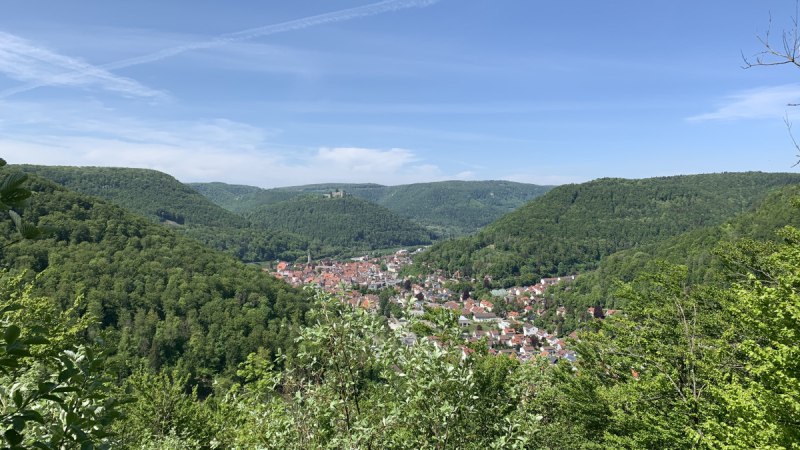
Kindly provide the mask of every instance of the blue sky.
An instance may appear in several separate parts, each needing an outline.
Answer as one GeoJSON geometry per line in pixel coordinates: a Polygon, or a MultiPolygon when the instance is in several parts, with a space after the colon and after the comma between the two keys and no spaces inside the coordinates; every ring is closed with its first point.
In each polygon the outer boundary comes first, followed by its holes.
{"type": "Polygon", "coordinates": [[[504,179],[540,184],[580,182],[602,177],[641,177],[727,171],[792,171],[797,157],[783,118],[800,117],[787,103],[800,103],[800,69],[785,66],[742,70],[741,54],[751,55],[761,50],[757,37],[768,30],[771,14],[773,39],[789,26],[796,2],[786,0],[554,1],[513,0],[269,1],[160,1],[114,2],[94,0],[75,2],[29,0],[4,2],[0,16],[0,156],[13,163],[145,167],[168,172],[182,181],[218,181],[267,187],[326,182],[375,182],[389,185],[450,179],[504,179]]]}

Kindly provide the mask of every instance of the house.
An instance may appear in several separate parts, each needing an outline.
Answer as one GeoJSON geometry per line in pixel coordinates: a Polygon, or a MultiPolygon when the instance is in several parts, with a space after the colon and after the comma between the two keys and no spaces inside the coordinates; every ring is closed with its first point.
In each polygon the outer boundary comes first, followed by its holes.
{"type": "Polygon", "coordinates": [[[487,313],[474,313],[473,316],[473,320],[476,322],[493,322],[498,320],[498,318],[495,314],[490,312],[485,312],[487,313]]]}
{"type": "Polygon", "coordinates": [[[458,325],[461,327],[468,327],[470,324],[471,326],[472,321],[462,315],[458,318],[458,325]]]}
{"type": "Polygon", "coordinates": [[[523,325],[523,332],[524,336],[531,336],[536,335],[536,334],[539,330],[539,328],[531,324],[527,324],[523,325]]]}

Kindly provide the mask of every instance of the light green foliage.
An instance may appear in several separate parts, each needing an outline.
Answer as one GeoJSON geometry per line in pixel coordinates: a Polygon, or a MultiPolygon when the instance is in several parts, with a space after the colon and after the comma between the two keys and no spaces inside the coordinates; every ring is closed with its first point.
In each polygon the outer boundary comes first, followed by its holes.
{"type": "Polygon", "coordinates": [[[248,373],[257,373],[259,365],[267,383],[259,385],[249,395],[262,401],[241,403],[246,420],[239,424],[237,441],[241,447],[289,448],[485,448],[507,432],[506,415],[514,410],[515,397],[507,383],[520,365],[514,361],[482,355],[463,359],[459,346],[439,347],[423,341],[412,347],[405,347],[397,336],[385,329],[380,318],[323,294],[317,294],[319,312],[315,325],[304,330],[298,339],[298,354],[288,360],[280,381],[276,382],[275,373],[252,361],[246,366],[248,373]],[[275,386],[270,392],[257,391],[265,386],[275,386]]]}
{"type": "MultiPolygon", "coordinates": [[[[20,172],[16,172],[6,173],[5,170],[0,178],[0,211],[6,211],[11,219],[20,239],[35,239],[41,237],[45,231],[22,220],[17,210],[24,208],[28,205],[31,195],[30,190],[22,186],[27,180],[27,175],[20,172]]],[[[7,165],[6,161],[0,158],[0,169],[2,169],[7,165]]],[[[1,248],[12,244],[18,241],[13,241],[4,244],[1,248]]]]}
{"type": "Polygon", "coordinates": [[[118,409],[122,396],[116,395],[104,368],[104,355],[96,353],[93,347],[79,344],[78,334],[85,331],[86,320],[68,319],[72,312],[60,313],[48,299],[31,297],[29,288],[18,289],[22,277],[12,277],[4,282],[3,294],[0,300],[0,333],[3,343],[0,348],[0,442],[11,448],[70,448],[78,446],[82,448],[106,448],[111,443],[110,424],[119,417],[118,409]]]}
{"type": "Polygon", "coordinates": [[[133,400],[122,409],[126,419],[115,426],[121,444],[130,448],[153,446],[163,441],[172,442],[166,448],[197,448],[203,444],[208,445],[219,431],[215,422],[212,418],[212,401],[207,404],[197,399],[197,389],[188,388],[188,375],[181,376],[177,370],[165,371],[155,374],[142,367],[125,380],[125,388],[133,400]]]}
{"type": "Polygon", "coordinates": [[[800,448],[800,339],[800,229],[786,226],[779,234],[785,241],[779,245],[765,245],[750,241],[743,241],[723,251],[725,260],[737,280],[732,290],[731,300],[726,306],[736,320],[728,331],[731,341],[736,344],[737,355],[742,363],[731,374],[731,382],[719,389],[718,395],[723,398],[725,420],[715,432],[723,436],[722,440],[731,439],[746,443],[754,448],[800,448]]]}

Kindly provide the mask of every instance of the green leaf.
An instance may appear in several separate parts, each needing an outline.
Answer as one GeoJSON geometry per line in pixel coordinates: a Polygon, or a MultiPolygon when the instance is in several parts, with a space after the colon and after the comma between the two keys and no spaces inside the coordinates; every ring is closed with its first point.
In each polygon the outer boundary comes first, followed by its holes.
{"type": "Polygon", "coordinates": [[[19,433],[12,429],[8,429],[4,434],[5,439],[13,446],[19,445],[23,441],[23,436],[19,433]]]}
{"type": "Polygon", "coordinates": [[[52,391],[57,385],[56,383],[50,382],[41,382],[43,383],[39,383],[37,387],[38,391],[42,393],[46,393],[52,391]]]}
{"type": "Polygon", "coordinates": [[[21,416],[25,418],[25,419],[29,421],[33,421],[42,424],[46,423],[45,422],[43,416],[38,412],[34,410],[26,410],[21,416]]]}
{"type": "Polygon", "coordinates": [[[15,390],[12,396],[13,401],[16,407],[19,408],[21,407],[23,400],[22,392],[19,390],[15,390]]]}
{"type": "Polygon", "coordinates": [[[19,310],[23,308],[23,306],[17,303],[13,303],[8,305],[7,305],[0,309],[0,314],[3,314],[7,312],[10,312],[19,310]]]}
{"type": "Polygon", "coordinates": [[[13,429],[19,432],[22,432],[25,428],[26,424],[26,420],[25,417],[21,416],[16,416],[12,418],[12,425],[13,429]]]}
{"type": "Polygon", "coordinates": [[[18,338],[20,336],[21,330],[18,326],[14,325],[10,325],[6,330],[4,334],[4,340],[9,344],[13,344],[18,338]]]}
{"type": "Polygon", "coordinates": [[[35,226],[28,223],[23,223],[19,229],[19,231],[23,238],[32,240],[40,238],[42,235],[42,231],[35,226]]]}
{"type": "Polygon", "coordinates": [[[15,226],[18,231],[21,228],[22,224],[22,220],[20,216],[16,211],[10,210],[8,213],[14,223],[15,226]]]}
{"type": "Polygon", "coordinates": [[[70,386],[63,386],[65,387],[60,387],[56,388],[51,391],[53,393],[64,393],[73,392],[77,392],[80,390],[76,387],[70,386]]]}
{"type": "Polygon", "coordinates": [[[43,336],[33,336],[24,340],[24,343],[28,345],[40,345],[49,344],[50,342],[48,339],[43,336]]]}
{"type": "Polygon", "coordinates": [[[14,347],[7,348],[6,351],[9,354],[15,356],[24,357],[29,356],[31,355],[27,348],[25,348],[21,346],[12,346],[14,347]]]}
{"type": "Polygon", "coordinates": [[[19,364],[16,358],[0,358],[0,366],[2,366],[10,368],[14,368],[18,367],[19,364]]]}
{"type": "Polygon", "coordinates": [[[9,194],[13,194],[19,187],[23,183],[28,179],[28,175],[24,173],[20,172],[8,174],[0,183],[0,194],[2,194],[4,200],[9,194]]]}

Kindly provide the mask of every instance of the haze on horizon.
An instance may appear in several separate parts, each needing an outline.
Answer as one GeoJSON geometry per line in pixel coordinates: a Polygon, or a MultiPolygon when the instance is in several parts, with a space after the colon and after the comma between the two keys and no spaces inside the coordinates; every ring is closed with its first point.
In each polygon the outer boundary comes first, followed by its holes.
{"type": "Polygon", "coordinates": [[[161,170],[185,182],[219,181],[269,187],[331,182],[369,182],[391,185],[454,179],[502,179],[540,184],[579,182],[602,177],[641,177],[725,171],[790,171],[797,158],[783,120],[800,116],[790,103],[800,103],[800,72],[787,67],[742,69],[742,58],[762,50],[756,37],[767,32],[771,18],[774,37],[791,25],[792,2],[669,1],[570,2],[415,0],[299,2],[237,2],[237,6],[179,1],[164,3],[151,0],[120,4],[92,0],[75,4],[50,1],[16,2],[4,6],[0,29],[0,156],[12,163],[139,167],[161,170]]]}

